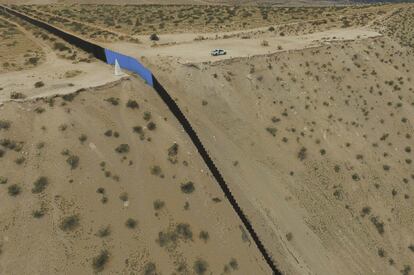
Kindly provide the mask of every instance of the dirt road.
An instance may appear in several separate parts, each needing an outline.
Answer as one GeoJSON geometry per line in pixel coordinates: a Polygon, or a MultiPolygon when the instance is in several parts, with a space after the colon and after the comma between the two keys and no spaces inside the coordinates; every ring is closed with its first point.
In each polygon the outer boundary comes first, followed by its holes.
{"type": "MultiPolygon", "coordinates": [[[[287,36],[283,37],[272,34],[265,34],[259,38],[244,39],[240,38],[219,39],[215,40],[194,41],[186,43],[158,46],[154,46],[142,44],[138,45],[124,42],[120,42],[108,44],[107,46],[114,49],[138,58],[145,57],[151,59],[155,59],[159,56],[176,58],[179,63],[186,63],[211,62],[234,58],[269,54],[282,51],[297,50],[320,46],[327,43],[338,41],[362,39],[380,36],[378,32],[373,31],[363,28],[358,28],[354,29],[338,29],[297,36],[287,36]],[[227,56],[212,57],[209,52],[216,48],[221,48],[227,50],[227,56]],[[264,46],[265,42],[269,46],[264,46]]],[[[178,38],[183,39],[183,35],[177,35],[178,38]]],[[[170,35],[170,41],[174,35],[170,35]]]]}

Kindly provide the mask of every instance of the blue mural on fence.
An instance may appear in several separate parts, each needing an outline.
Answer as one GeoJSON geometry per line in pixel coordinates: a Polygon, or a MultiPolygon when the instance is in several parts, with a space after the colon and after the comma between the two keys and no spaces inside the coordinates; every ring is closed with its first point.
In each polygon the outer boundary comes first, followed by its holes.
{"type": "Polygon", "coordinates": [[[153,80],[152,73],[139,62],[134,58],[109,50],[110,49],[105,49],[105,53],[107,61],[107,63],[112,65],[115,64],[115,60],[117,60],[121,68],[137,73],[140,76],[147,82],[147,84],[153,87],[153,80]]]}

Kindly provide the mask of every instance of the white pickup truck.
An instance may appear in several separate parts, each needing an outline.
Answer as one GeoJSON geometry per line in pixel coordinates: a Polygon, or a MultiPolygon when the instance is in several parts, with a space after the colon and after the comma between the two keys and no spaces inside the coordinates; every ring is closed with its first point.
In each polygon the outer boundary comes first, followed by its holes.
{"type": "Polygon", "coordinates": [[[226,55],[227,53],[225,50],[221,49],[214,49],[211,53],[212,56],[217,56],[226,55]]]}

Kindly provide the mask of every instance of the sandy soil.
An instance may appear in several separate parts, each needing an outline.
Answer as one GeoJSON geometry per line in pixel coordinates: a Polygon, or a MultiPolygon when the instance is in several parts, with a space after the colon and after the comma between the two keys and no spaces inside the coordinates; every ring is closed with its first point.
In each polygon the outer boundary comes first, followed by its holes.
{"type": "Polygon", "coordinates": [[[16,72],[12,72],[0,74],[0,86],[2,89],[0,92],[0,103],[5,101],[10,100],[10,94],[14,92],[22,93],[27,99],[47,96],[59,94],[70,94],[80,89],[101,86],[128,76],[115,76],[113,66],[105,65],[101,62],[83,63],[74,64],[67,60],[55,57],[57,56],[50,52],[45,62],[41,65],[32,69],[16,72]],[[35,89],[35,84],[41,82],[45,85],[35,89]]]}
{"type": "MultiPolygon", "coordinates": [[[[398,8],[383,14],[365,27],[322,30],[310,34],[282,36],[260,29],[230,33],[204,34],[193,33],[164,35],[156,48],[145,38],[141,45],[122,43],[105,44],[110,48],[138,57],[150,68],[175,99],[191,122],[269,251],[284,274],[382,274],[410,274],[414,257],[413,121],[414,113],[413,81],[414,53],[410,46],[411,10],[398,8]],[[214,48],[225,48],[229,55],[213,59],[208,53],[214,48]],[[209,40],[193,41],[199,35],[209,36],[209,40]],[[240,39],[247,33],[251,39],[240,39]],[[261,46],[264,39],[270,46],[261,46]]],[[[155,92],[134,77],[119,79],[113,76],[111,67],[98,62],[74,64],[58,57],[45,45],[40,44],[45,54],[45,64],[17,73],[0,74],[0,99],[6,100],[15,88],[33,98],[97,85],[102,87],[81,92],[76,96],[56,97],[18,102],[6,102],[0,106],[0,196],[4,206],[0,210],[0,273],[11,274],[39,273],[44,274],[91,274],[94,270],[108,274],[152,274],[156,273],[201,274],[227,274],[269,274],[268,268],[250,240],[185,134],[155,92]],[[34,185],[41,175],[48,178],[47,185],[34,185]],[[193,182],[194,191],[182,189],[183,183],[193,182]],[[97,231],[109,225],[109,236],[103,235],[97,231]],[[36,81],[43,81],[46,86],[36,89],[32,88],[36,81]],[[133,222],[126,226],[127,218],[139,221],[135,228],[133,222]],[[177,154],[170,150],[175,142],[179,145],[177,154]],[[73,226],[64,219],[74,216],[73,226]]]]}

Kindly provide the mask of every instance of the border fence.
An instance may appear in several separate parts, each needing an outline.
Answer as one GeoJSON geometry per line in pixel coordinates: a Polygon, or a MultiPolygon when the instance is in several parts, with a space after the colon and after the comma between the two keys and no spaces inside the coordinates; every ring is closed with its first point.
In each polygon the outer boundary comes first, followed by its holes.
{"type": "Polygon", "coordinates": [[[197,134],[173,98],[169,94],[152,73],[136,59],[104,48],[94,43],[88,41],[34,18],[3,5],[0,5],[0,8],[9,13],[25,20],[34,25],[46,30],[73,45],[91,54],[101,61],[111,65],[115,64],[115,60],[117,60],[121,68],[134,72],[144,79],[149,86],[153,87],[158,94],[182,126],[190,138],[202,158],[217,182],[236,213],[249,233],[254,242],[272,271],[274,275],[282,275],[272,258],[268,253],[265,247],[259,238],[250,221],[237,202],[217,167],[212,160],[197,134]]]}

